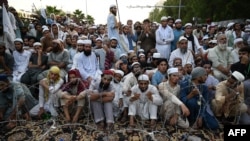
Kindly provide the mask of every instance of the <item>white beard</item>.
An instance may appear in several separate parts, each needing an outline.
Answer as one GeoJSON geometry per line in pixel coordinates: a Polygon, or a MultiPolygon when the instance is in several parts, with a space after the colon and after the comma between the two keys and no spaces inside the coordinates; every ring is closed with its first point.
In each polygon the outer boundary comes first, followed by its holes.
{"type": "Polygon", "coordinates": [[[224,44],[218,43],[218,48],[221,50],[226,50],[227,46],[227,44],[224,44]]]}

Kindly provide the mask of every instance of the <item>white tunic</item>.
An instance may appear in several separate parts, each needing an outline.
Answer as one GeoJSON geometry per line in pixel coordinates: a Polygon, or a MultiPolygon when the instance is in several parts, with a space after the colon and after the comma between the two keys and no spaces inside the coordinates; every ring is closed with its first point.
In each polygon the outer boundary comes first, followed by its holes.
{"type": "Polygon", "coordinates": [[[182,60],[182,66],[184,67],[186,63],[191,63],[194,68],[194,62],[193,53],[192,55],[191,51],[187,50],[187,52],[185,54],[181,53],[180,48],[178,48],[172,52],[170,56],[169,62],[169,66],[172,67],[173,67],[173,60],[176,58],[181,58],[182,60]]]}
{"type": "Polygon", "coordinates": [[[156,31],[156,46],[157,52],[159,52],[160,53],[162,58],[166,58],[168,61],[171,51],[171,43],[174,39],[174,34],[172,28],[168,26],[165,28],[164,28],[160,25],[158,29],[156,31]]]}
{"type": "Polygon", "coordinates": [[[92,52],[90,56],[86,56],[84,53],[78,54],[76,54],[80,56],[75,57],[77,66],[76,68],[80,71],[81,77],[85,80],[89,77],[93,78],[91,79],[96,79],[98,76],[99,71],[97,70],[99,70],[98,65],[98,63],[95,53],[92,52]]]}

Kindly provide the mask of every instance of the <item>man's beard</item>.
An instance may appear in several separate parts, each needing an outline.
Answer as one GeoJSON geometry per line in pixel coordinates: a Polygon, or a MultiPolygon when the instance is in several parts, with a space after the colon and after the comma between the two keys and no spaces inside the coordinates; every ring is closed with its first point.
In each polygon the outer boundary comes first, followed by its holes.
{"type": "Polygon", "coordinates": [[[108,89],[110,85],[110,83],[106,84],[105,84],[102,82],[100,82],[99,88],[100,86],[101,90],[108,90],[108,89]]]}
{"type": "Polygon", "coordinates": [[[139,61],[141,65],[142,69],[143,68],[147,67],[147,62],[145,61],[139,61]]]}
{"type": "Polygon", "coordinates": [[[141,92],[143,92],[147,91],[148,87],[144,89],[140,88],[141,92]]]}
{"type": "Polygon", "coordinates": [[[90,56],[91,55],[91,51],[83,51],[86,56],[90,56]]]}
{"type": "Polygon", "coordinates": [[[218,43],[218,46],[219,50],[226,50],[227,46],[227,44],[224,44],[218,43]]]}
{"type": "Polygon", "coordinates": [[[53,52],[55,53],[59,51],[59,48],[57,47],[53,47],[52,52],[53,52]]]}
{"type": "Polygon", "coordinates": [[[116,16],[117,15],[116,12],[115,13],[112,9],[111,13],[116,16]]]}
{"type": "Polygon", "coordinates": [[[139,77],[139,76],[141,73],[141,71],[136,71],[138,72],[134,72],[135,77],[139,77]]]}
{"type": "Polygon", "coordinates": [[[181,53],[184,54],[187,52],[187,48],[180,48],[181,53]]]}

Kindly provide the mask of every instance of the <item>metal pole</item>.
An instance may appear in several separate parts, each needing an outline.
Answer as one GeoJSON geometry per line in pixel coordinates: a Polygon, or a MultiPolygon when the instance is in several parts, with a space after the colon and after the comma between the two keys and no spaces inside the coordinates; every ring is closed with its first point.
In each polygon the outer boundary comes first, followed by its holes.
{"type": "Polygon", "coordinates": [[[86,1],[86,17],[85,18],[88,25],[88,21],[87,16],[88,16],[87,9],[87,0],[86,1]]]}
{"type": "Polygon", "coordinates": [[[119,11],[118,4],[117,0],[116,1],[117,9],[118,19],[119,17],[119,22],[121,22],[120,17],[119,11]]]}
{"type": "Polygon", "coordinates": [[[180,20],[181,8],[181,0],[179,0],[179,10],[178,17],[180,20]]]}

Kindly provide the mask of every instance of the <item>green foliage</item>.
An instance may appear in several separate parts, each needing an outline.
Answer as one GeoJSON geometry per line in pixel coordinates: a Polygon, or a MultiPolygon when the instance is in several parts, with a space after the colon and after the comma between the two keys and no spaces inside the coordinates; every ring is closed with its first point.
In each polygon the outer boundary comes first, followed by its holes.
{"type": "Polygon", "coordinates": [[[77,19],[77,22],[82,21],[84,18],[85,20],[85,15],[83,14],[81,10],[77,9],[73,12],[73,16],[76,21],[77,19]]]}
{"type": "MultiPolygon", "coordinates": [[[[181,12],[180,17],[183,21],[184,23],[187,22],[192,22],[193,17],[197,17],[201,19],[198,23],[204,23],[207,18],[209,18],[213,21],[219,21],[235,19],[242,19],[249,18],[250,8],[250,4],[249,0],[197,0],[181,0],[181,4],[181,5],[186,6],[181,8],[181,12]]],[[[149,19],[159,22],[161,17],[164,16],[170,16],[174,18],[178,18],[178,14],[179,8],[173,7],[165,7],[161,9],[157,8],[155,8],[149,15],[149,19]]],[[[163,6],[178,6],[180,1],[180,0],[166,0],[163,6]]]]}
{"type": "MultiPolygon", "coordinates": [[[[86,21],[91,24],[94,24],[94,19],[91,15],[87,15],[87,18],[85,15],[81,10],[77,9],[73,12],[72,17],[73,15],[73,17],[76,21],[78,23],[82,21],[86,21]]],[[[66,15],[66,11],[65,13],[62,9],[57,9],[57,7],[55,6],[46,6],[46,12],[47,16],[48,16],[53,13],[56,15],[64,16],[66,15]]],[[[35,14],[40,15],[40,9],[34,12],[37,13],[35,14]]]]}

